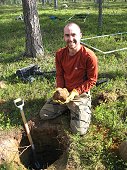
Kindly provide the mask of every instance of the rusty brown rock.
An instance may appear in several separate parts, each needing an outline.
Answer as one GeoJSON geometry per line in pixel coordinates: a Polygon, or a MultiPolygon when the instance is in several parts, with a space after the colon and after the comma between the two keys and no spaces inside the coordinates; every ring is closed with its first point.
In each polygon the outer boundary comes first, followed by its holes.
{"type": "Polygon", "coordinates": [[[67,89],[65,88],[57,88],[57,89],[53,96],[53,100],[60,100],[61,102],[65,102],[67,98],[69,95],[69,93],[67,89]]]}

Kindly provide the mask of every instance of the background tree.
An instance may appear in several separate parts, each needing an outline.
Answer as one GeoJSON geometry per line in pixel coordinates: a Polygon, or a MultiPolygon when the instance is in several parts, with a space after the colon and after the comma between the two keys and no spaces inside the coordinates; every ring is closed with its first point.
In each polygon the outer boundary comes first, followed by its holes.
{"type": "Polygon", "coordinates": [[[98,21],[98,33],[101,34],[102,32],[102,0],[98,0],[99,8],[98,21]]]}
{"type": "Polygon", "coordinates": [[[58,7],[58,0],[54,0],[54,9],[57,9],[58,7]]]}
{"type": "Polygon", "coordinates": [[[36,0],[22,0],[23,11],[24,19],[26,30],[26,44],[25,55],[31,57],[40,57],[44,56],[44,49],[42,43],[42,37],[40,27],[38,13],[37,11],[36,0]]]}

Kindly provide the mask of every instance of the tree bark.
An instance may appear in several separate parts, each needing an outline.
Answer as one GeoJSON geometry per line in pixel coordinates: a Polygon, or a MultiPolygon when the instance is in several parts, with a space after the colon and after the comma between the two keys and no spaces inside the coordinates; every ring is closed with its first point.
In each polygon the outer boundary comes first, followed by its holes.
{"type": "Polygon", "coordinates": [[[58,7],[58,0],[54,0],[54,9],[57,9],[58,7]]]}
{"type": "Polygon", "coordinates": [[[42,43],[42,37],[40,27],[38,13],[37,11],[36,0],[22,0],[23,11],[24,17],[24,21],[26,29],[26,44],[25,55],[31,57],[43,57],[44,55],[44,49],[42,43]]]}
{"type": "Polygon", "coordinates": [[[97,1],[99,2],[99,8],[98,21],[98,33],[101,34],[102,32],[102,0],[97,1]]]}

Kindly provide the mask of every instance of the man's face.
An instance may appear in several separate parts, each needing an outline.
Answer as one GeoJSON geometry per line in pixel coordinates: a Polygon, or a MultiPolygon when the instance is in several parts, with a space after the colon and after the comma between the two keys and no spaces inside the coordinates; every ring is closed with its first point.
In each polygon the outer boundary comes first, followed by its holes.
{"type": "Polygon", "coordinates": [[[75,25],[70,25],[68,28],[67,25],[64,29],[64,39],[67,45],[70,49],[76,49],[80,44],[80,40],[82,36],[82,35],[79,28],[75,25]]]}

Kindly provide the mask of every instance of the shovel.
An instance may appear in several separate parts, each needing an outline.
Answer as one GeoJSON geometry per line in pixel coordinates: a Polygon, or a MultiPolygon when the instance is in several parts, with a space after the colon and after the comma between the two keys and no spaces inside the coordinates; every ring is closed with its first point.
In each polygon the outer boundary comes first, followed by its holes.
{"type": "Polygon", "coordinates": [[[30,133],[29,127],[27,122],[25,116],[23,109],[24,104],[24,100],[23,100],[20,98],[16,99],[14,101],[15,106],[20,109],[21,114],[22,118],[24,124],[28,139],[30,143],[32,149],[34,162],[34,165],[37,170],[40,170],[40,165],[38,161],[37,160],[36,156],[35,147],[31,136],[30,133]]]}

